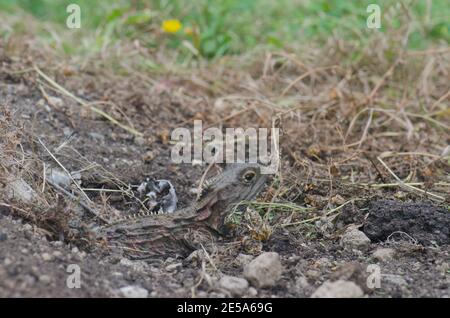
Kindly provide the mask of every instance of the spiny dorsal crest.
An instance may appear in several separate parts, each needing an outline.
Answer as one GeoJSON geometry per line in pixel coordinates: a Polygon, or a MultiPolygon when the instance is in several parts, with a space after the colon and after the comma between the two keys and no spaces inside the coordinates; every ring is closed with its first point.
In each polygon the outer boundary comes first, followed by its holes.
{"type": "Polygon", "coordinates": [[[115,224],[124,222],[132,220],[135,220],[151,216],[161,215],[166,214],[170,214],[162,211],[142,211],[137,213],[136,213],[124,216],[124,217],[116,219],[111,222],[111,224],[115,224]]]}

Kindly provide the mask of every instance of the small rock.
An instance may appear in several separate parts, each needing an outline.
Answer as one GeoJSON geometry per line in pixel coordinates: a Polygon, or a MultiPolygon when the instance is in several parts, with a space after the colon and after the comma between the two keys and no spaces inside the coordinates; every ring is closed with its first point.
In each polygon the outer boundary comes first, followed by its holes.
{"type": "Polygon", "coordinates": [[[51,244],[51,245],[55,247],[61,247],[65,244],[61,241],[53,241],[49,243],[51,244]]]}
{"type": "Polygon", "coordinates": [[[26,274],[22,277],[21,278],[21,286],[27,286],[28,288],[32,288],[32,287],[36,282],[38,278],[35,277],[35,276],[27,274],[26,274]]]}
{"type": "Polygon", "coordinates": [[[331,281],[335,281],[339,280],[344,281],[351,281],[358,285],[366,293],[370,293],[374,290],[368,286],[368,282],[370,271],[367,270],[367,266],[363,264],[356,262],[345,262],[338,266],[332,274],[331,272],[330,279],[331,281]]]}
{"type": "Polygon", "coordinates": [[[53,259],[53,257],[48,253],[42,253],[41,256],[44,261],[52,261],[53,259]]]}
{"type": "Polygon", "coordinates": [[[61,108],[64,104],[63,100],[61,98],[52,96],[47,96],[47,101],[49,105],[54,107],[57,108],[61,108]]]}
{"type": "Polygon", "coordinates": [[[146,139],[142,137],[135,137],[135,140],[134,140],[136,144],[140,146],[144,146],[146,143],[146,139]]]}
{"type": "Polygon", "coordinates": [[[122,277],[125,275],[123,273],[119,272],[115,271],[117,272],[112,272],[112,276],[115,277],[122,277]]]}
{"type": "Polygon", "coordinates": [[[236,257],[236,262],[241,266],[245,266],[250,263],[253,259],[254,258],[253,256],[241,253],[236,257]]]}
{"type": "Polygon", "coordinates": [[[351,229],[344,233],[344,234],[341,239],[341,244],[345,249],[352,250],[366,251],[369,247],[371,242],[370,240],[363,232],[356,229],[351,229]]]}
{"type": "Polygon", "coordinates": [[[323,257],[319,259],[315,262],[315,265],[320,268],[324,268],[332,266],[332,264],[330,260],[327,258],[323,257]]]}
{"type": "Polygon", "coordinates": [[[91,132],[87,134],[94,140],[99,141],[101,142],[105,140],[105,136],[101,134],[95,132],[91,132]]]}
{"type": "Polygon", "coordinates": [[[450,263],[445,262],[441,264],[437,264],[436,266],[436,269],[440,272],[445,276],[445,273],[449,272],[450,274],[450,263]]]}
{"type": "Polygon", "coordinates": [[[72,182],[70,176],[65,172],[59,169],[53,168],[48,170],[47,169],[46,178],[51,182],[64,188],[68,188],[72,182]]]}
{"type": "Polygon", "coordinates": [[[6,241],[7,239],[8,238],[6,233],[0,233],[0,242],[6,241]]]}
{"type": "Polygon", "coordinates": [[[45,101],[45,100],[41,98],[41,100],[40,98],[36,104],[37,106],[42,107],[48,112],[51,112],[51,108],[49,106],[45,101]]]}
{"type": "Polygon", "coordinates": [[[256,297],[258,294],[257,288],[256,290],[254,287],[250,287],[248,290],[248,292],[249,296],[254,297],[256,297]]]}
{"type": "Polygon", "coordinates": [[[32,240],[33,238],[33,232],[31,231],[24,231],[23,233],[25,238],[29,240],[32,240]]]}
{"type": "Polygon", "coordinates": [[[269,287],[275,285],[276,283],[281,277],[283,270],[279,254],[275,252],[267,252],[260,255],[250,262],[244,269],[244,277],[249,281],[256,287],[269,287]]]}
{"type": "Polygon", "coordinates": [[[199,193],[199,189],[194,187],[193,187],[189,189],[189,193],[194,195],[198,195],[199,193]]]}
{"type": "Polygon", "coordinates": [[[145,289],[141,287],[137,286],[128,286],[120,288],[120,291],[125,298],[147,298],[148,296],[148,291],[145,289]]]}
{"type": "Polygon", "coordinates": [[[312,269],[311,269],[307,271],[306,272],[305,274],[307,278],[313,281],[317,280],[320,276],[321,275],[320,271],[312,269]]]}
{"type": "Polygon", "coordinates": [[[384,274],[382,277],[382,283],[388,283],[394,285],[403,286],[407,286],[408,284],[407,282],[403,277],[399,275],[389,274],[384,274]]]}
{"type": "Polygon", "coordinates": [[[175,271],[182,267],[182,263],[173,263],[175,264],[170,264],[165,267],[165,270],[169,272],[175,271]]]}
{"type": "Polygon", "coordinates": [[[243,295],[247,290],[249,286],[248,281],[245,279],[237,277],[229,276],[224,276],[220,279],[219,283],[220,287],[229,292],[234,296],[238,297],[243,295]]]}
{"type": "Polygon", "coordinates": [[[304,275],[299,275],[295,281],[294,282],[289,284],[290,290],[290,292],[296,295],[296,297],[305,297],[305,295],[310,294],[313,289],[312,288],[307,279],[304,275]]]}
{"type": "Polygon", "coordinates": [[[9,199],[15,199],[20,201],[24,203],[33,203],[38,201],[38,196],[34,189],[27,183],[22,179],[16,179],[14,180],[9,180],[5,189],[6,191],[6,197],[9,199]]]}
{"type": "Polygon", "coordinates": [[[63,133],[66,138],[69,138],[72,134],[73,136],[73,130],[71,128],[66,126],[66,127],[63,128],[63,133]]]}
{"type": "Polygon", "coordinates": [[[199,291],[196,296],[199,298],[206,298],[208,297],[208,293],[204,291],[199,291]]]}
{"type": "Polygon", "coordinates": [[[134,271],[141,272],[146,272],[148,267],[147,263],[146,263],[143,261],[133,261],[126,258],[121,258],[119,264],[132,268],[134,271]]]}
{"type": "Polygon", "coordinates": [[[190,288],[195,285],[196,285],[197,282],[195,280],[193,276],[190,276],[191,274],[194,275],[195,271],[191,269],[188,269],[185,274],[183,279],[181,283],[184,288],[190,288]]]}
{"type": "Polygon", "coordinates": [[[23,225],[23,230],[26,231],[31,231],[33,230],[33,226],[27,223],[23,225]]]}
{"type": "Polygon", "coordinates": [[[310,286],[307,280],[304,276],[299,276],[296,280],[295,284],[298,289],[304,289],[310,286]]]}
{"type": "Polygon", "coordinates": [[[365,296],[361,288],[353,282],[341,280],[338,280],[334,282],[327,281],[320,286],[311,296],[311,298],[359,298],[365,296]]]}
{"type": "Polygon", "coordinates": [[[42,275],[40,276],[39,277],[39,281],[42,282],[42,283],[47,285],[51,283],[51,277],[47,275],[42,275]]]}
{"type": "Polygon", "coordinates": [[[62,252],[55,250],[57,251],[55,251],[51,254],[56,258],[61,258],[63,254],[62,253],[62,252]]]}
{"type": "Polygon", "coordinates": [[[216,292],[211,292],[209,296],[211,298],[225,298],[226,296],[225,294],[216,292]]]}
{"type": "Polygon", "coordinates": [[[391,248],[378,248],[377,250],[373,252],[372,256],[376,259],[381,262],[385,262],[390,260],[394,257],[395,253],[395,250],[391,248]]]}

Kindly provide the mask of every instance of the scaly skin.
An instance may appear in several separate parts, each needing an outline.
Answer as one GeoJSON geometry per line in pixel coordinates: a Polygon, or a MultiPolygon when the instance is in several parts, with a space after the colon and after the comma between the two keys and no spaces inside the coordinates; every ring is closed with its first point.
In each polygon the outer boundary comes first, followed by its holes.
{"type": "Polygon", "coordinates": [[[253,199],[262,190],[267,176],[260,173],[260,164],[232,164],[227,167],[222,174],[212,179],[203,190],[200,199],[191,206],[171,214],[143,215],[100,228],[99,237],[106,239],[108,246],[113,249],[117,248],[121,250],[129,257],[133,259],[145,259],[158,256],[177,255],[185,255],[195,249],[201,243],[207,243],[226,235],[226,226],[225,221],[235,205],[242,201],[253,199]]]}

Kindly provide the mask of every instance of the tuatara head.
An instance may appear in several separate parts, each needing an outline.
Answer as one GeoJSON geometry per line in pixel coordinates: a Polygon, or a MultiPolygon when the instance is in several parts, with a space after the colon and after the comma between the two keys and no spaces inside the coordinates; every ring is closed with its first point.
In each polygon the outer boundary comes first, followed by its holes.
{"type": "Polygon", "coordinates": [[[196,205],[198,214],[197,220],[205,221],[213,229],[222,234],[226,232],[225,225],[225,219],[232,211],[234,206],[240,202],[253,199],[262,189],[267,179],[267,175],[261,173],[261,165],[257,164],[248,163],[236,164],[229,164],[221,174],[209,180],[203,188],[202,193],[196,205]]]}

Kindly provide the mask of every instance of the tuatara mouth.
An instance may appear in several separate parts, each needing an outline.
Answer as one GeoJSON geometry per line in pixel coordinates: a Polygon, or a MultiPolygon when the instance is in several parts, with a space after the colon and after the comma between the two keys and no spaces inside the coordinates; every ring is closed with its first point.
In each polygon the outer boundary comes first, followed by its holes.
{"type": "Polygon", "coordinates": [[[198,209],[197,214],[196,220],[198,221],[202,221],[208,219],[212,214],[212,209],[215,204],[219,201],[218,194],[214,194],[216,195],[213,195],[210,201],[206,204],[202,208],[198,209]]]}
{"type": "Polygon", "coordinates": [[[226,230],[224,227],[225,217],[227,213],[227,210],[225,206],[222,206],[224,202],[220,193],[221,192],[216,192],[211,198],[209,202],[204,205],[203,207],[198,209],[197,212],[196,221],[202,221],[208,224],[209,228],[213,230],[217,233],[222,235],[226,235],[226,230]]]}

